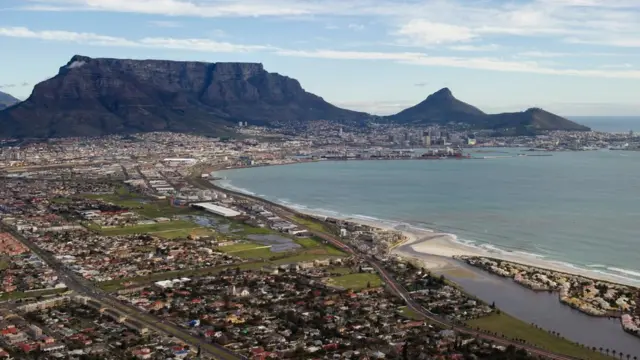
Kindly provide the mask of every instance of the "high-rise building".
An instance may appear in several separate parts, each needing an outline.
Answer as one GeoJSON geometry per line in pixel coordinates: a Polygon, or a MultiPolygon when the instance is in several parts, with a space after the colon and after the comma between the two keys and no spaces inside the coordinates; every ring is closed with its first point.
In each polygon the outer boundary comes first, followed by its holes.
{"type": "Polygon", "coordinates": [[[426,147],[430,147],[431,145],[431,135],[429,131],[424,131],[423,134],[423,145],[426,147]]]}

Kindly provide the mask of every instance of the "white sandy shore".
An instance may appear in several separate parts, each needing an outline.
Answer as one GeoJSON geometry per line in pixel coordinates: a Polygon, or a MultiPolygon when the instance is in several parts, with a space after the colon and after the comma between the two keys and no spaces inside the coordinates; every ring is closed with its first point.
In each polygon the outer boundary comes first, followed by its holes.
{"type": "MultiPolygon", "coordinates": [[[[587,278],[632,286],[640,288],[640,282],[612,275],[576,268],[562,263],[517,253],[492,252],[476,247],[463,244],[455,241],[455,235],[435,232],[431,230],[399,225],[394,225],[378,221],[359,218],[342,217],[341,220],[349,221],[360,224],[385,230],[401,231],[407,239],[404,243],[393,250],[394,254],[402,257],[420,260],[426,268],[434,270],[459,266],[458,262],[453,260],[453,256],[480,256],[494,258],[548,270],[580,276],[587,278]]],[[[310,209],[304,213],[316,216],[310,209]]]]}

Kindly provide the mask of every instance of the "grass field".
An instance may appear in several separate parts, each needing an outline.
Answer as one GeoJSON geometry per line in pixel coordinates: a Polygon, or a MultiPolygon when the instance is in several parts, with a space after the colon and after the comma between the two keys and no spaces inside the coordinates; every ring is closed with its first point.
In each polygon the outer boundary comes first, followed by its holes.
{"type": "Polygon", "coordinates": [[[330,234],[331,232],[328,227],[327,227],[323,224],[321,222],[308,219],[297,216],[293,216],[293,220],[299,224],[313,230],[330,234]]]}
{"type": "Polygon", "coordinates": [[[529,343],[554,352],[562,354],[590,360],[610,360],[613,358],[580,346],[569,341],[550,334],[546,331],[535,327],[511,316],[507,314],[502,313],[469,321],[468,325],[473,328],[479,327],[480,329],[504,335],[508,338],[516,338],[523,339],[529,343]]]}
{"type": "Polygon", "coordinates": [[[182,230],[189,229],[190,232],[195,227],[194,223],[186,221],[173,221],[169,222],[125,227],[107,228],[103,229],[93,224],[89,226],[90,229],[95,230],[104,235],[122,235],[135,234],[154,233],[171,230],[182,230]]]}
{"type": "Polygon", "coordinates": [[[253,243],[247,242],[245,243],[241,243],[220,247],[217,249],[220,251],[236,256],[247,259],[268,259],[278,254],[271,252],[270,247],[253,243]]]}
{"type": "Polygon", "coordinates": [[[26,292],[21,292],[17,291],[15,292],[3,293],[0,297],[0,301],[13,300],[42,296],[58,294],[68,291],[65,287],[62,289],[50,289],[34,291],[26,292]]]}
{"type": "Polygon", "coordinates": [[[351,268],[345,267],[332,267],[328,269],[329,272],[333,274],[345,275],[353,273],[353,271],[351,268]]]}
{"type": "Polygon", "coordinates": [[[203,237],[212,236],[217,233],[212,229],[205,228],[199,227],[194,228],[188,228],[173,230],[165,230],[152,233],[153,235],[167,239],[171,239],[186,238],[192,234],[203,237]]]}
{"type": "Polygon", "coordinates": [[[323,244],[319,241],[313,238],[298,238],[294,240],[294,241],[306,249],[315,248],[322,246],[323,244]]]}
{"type": "Polygon", "coordinates": [[[399,308],[400,314],[405,317],[412,320],[420,320],[424,319],[424,317],[420,315],[420,314],[409,308],[405,306],[399,308]]]}
{"type": "Polygon", "coordinates": [[[144,217],[151,218],[200,213],[200,211],[187,207],[175,207],[170,205],[168,200],[157,200],[145,197],[141,195],[128,192],[127,188],[121,187],[113,194],[86,194],[81,196],[90,199],[97,199],[123,207],[128,208],[144,217]]]}
{"type": "Polygon", "coordinates": [[[380,277],[376,274],[366,273],[355,273],[332,278],[328,279],[328,283],[331,285],[337,286],[348,289],[357,290],[365,289],[369,284],[371,288],[378,287],[382,285],[382,281],[380,277]]]}

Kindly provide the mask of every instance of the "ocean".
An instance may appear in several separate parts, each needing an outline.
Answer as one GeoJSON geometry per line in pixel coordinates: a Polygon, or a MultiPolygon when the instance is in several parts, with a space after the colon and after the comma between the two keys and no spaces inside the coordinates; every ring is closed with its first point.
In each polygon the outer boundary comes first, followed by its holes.
{"type": "Polygon", "coordinates": [[[596,131],[619,133],[626,133],[632,130],[636,132],[640,131],[640,116],[621,116],[617,117],[605,116],[577,116],[568,118],[571,120],[590,127],[596,131]]]}
{"type": "MultiPolygon", "coordinates": [[[[515,157],[475,160],[420,160],[325,162],[231,170],[217,173],[226,179],[220,184],[251,193],[291,206],[330,216],[357,217],[438,230],[456,235],[458,242],[496,252],[515,252],[541,260],[555,262],[597,273],[604,273],[640,284],[640,152],[604,151],[559,152],[547,157],[515,157]]],[[[471,153],[475,156],[504,155],[500,154],[471,153]]],[[[513,154],[518,150],[505,150],[513,154]]]]}

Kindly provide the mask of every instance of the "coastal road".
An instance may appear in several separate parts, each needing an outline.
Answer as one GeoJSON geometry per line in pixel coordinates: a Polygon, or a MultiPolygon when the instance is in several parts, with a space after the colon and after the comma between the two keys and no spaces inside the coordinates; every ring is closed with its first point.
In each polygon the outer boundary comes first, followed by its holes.
{"type": "Polygon", "coordinates": [[[37,245],[9,227],[0,226],[0,229],[10,233],[53,269],[58,275],[60,280],[64,282],[68,289],[99,302],[105,306],[118,310],[129,318],[145,325],[148,329],[173,336],[181,340],[187,344],[195,348],[200,347],[203,354],[218,360],[242,360],[247,358],[216,344],[209,343],[204,339],[191,335],[183,329],[167,321],[160,320],[153,316],[142,312],[133,305],[123,303],[118,300],[112,295],[101,290],[88,280],[79,277],[56,259],[53,255],[37,246],[37,245]]]}
{"type": "MultiPolygon", "coordinates": [[[[387,270],[375,259],[369,255],[361,254],[350,246],[344,243],[337,238],[326,233],[314,230],[298,222],[295,217],[304,215],[286,207],[258,197],[229,190],[207,182],[210,186],[208,187],[235,197],[250,201],[255,203],[261,205],[273,213],[292,222],[305,229],[314,235],[326,241],[341,250],[349,254],[363,256],[376,270],[383,279],[391,291],[402,299],[406,303],[407,307],[419,314],[429,321],[454,330],[463,333],[494,342],[494,343],[506,346],[512,345],[525,350],[532,354],[555,360],[579,360],[579,358],[554,353],[547,350],[513,341],[457,325],[431,312],[419,304],[413,299],[408,291],[391,276],[387,270]]],[[[193,184],[201,187],[207,185],[199,182],[193,184]]]]}

